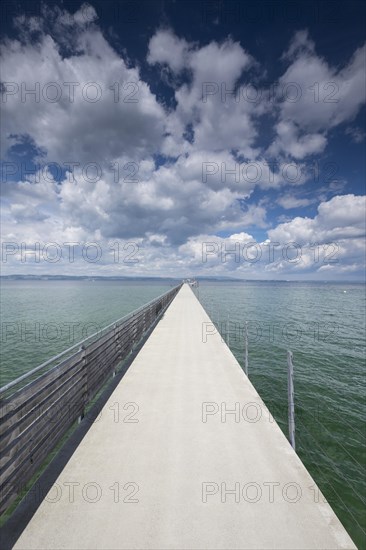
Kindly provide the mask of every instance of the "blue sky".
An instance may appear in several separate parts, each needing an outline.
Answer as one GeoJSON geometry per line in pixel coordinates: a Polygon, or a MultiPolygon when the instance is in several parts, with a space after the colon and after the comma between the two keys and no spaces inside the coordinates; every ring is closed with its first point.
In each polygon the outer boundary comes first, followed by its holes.
{"type": "Polygon", "coordinates": [[[224,276],[253,279],[328,280],[360,280],[364,279],[365,185],[365,53],[364,3],[360,2],[143,2],[70,2],[58,3],[18,2],[4,6],[1,28],[2,84],[2,274],[23,273],[89,275],[224,276]]]}

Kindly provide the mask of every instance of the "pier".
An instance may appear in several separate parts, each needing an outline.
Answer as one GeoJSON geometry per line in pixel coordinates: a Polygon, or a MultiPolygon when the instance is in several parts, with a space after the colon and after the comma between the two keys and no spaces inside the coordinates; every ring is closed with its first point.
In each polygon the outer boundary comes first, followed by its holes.
{"type": "MultiPolygon", "coordinates": [[[[354,544],[239,364],[217,331],[189,284],[184,284],[169,293],[159,310],[154,304],[141,329],[142,310],[134,331],[136,341],[154,323],[154,327],[136,356],[47,493],[42,498],[13,546],[16,550],[142,549],[160,550],[299,549],[356,549],[354,544]]],[[[107,353],[112,340],[121,360],[120,332],[128,325],[122,323],[113,328],[115,337],[103,335],[103,353],[107,353]]],[[[83,424],[84,401],[73,415],[83,424]]],[[[118,360],[114,356],[105,368],[111,376],[118,360]]],[[[76,379],[85,382],[81,370],[76,379]]],[[[67,364],[74,369],[75,358],[67,364]]],[[[86,347],[76,352],[82,355],[86,347]]],[[[84,355],[80,364],[86,364],[84,355]]]]}

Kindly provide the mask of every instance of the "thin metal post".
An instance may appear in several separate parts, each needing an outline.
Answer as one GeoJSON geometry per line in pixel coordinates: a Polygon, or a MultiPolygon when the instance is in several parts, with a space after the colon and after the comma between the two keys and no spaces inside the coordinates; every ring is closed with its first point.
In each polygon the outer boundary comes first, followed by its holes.
{"type": "Polygon", "coordinates": [[[229,348],[230,344],[230,324],[229,313],[227,316],[226,330],[227,336],[227,345],[229,348]]]}
{"type": "Polygon", "coordinates": [[[287,351],[288,376],[288,415],[289,437],[290,443],[295,451],[295,419],[294,396],[294,368],[292,360],[293,359],[293,355],[291,351],[287,351]]]}
{"type": "Polygon", "coordinates": [[[245,365],[245,372],[248,377],[248,323],[246,320],[245,325],[245,365]]]}

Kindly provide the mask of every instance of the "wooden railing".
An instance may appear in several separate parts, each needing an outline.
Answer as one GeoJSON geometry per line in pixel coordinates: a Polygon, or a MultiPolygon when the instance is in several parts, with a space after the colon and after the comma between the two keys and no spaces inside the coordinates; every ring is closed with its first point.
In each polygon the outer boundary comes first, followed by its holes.
{"type": "Polygon", "coordinates": [[[163,313],[176,295],[182,285],[174,288],[99,332],[60,354],[54,357],[0,389],[0,513],[4,512],[17,497],[40,467],[50,453],[76,420],[83,417],[85,409],[112,374],[114,374],[119,364],[125,360],[135,346],[163,313]]]}

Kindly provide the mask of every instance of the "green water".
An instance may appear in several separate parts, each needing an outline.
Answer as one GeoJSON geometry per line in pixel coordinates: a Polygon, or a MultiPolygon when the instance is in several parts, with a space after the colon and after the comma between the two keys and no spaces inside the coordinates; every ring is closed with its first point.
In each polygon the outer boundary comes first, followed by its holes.
{"type": "MultiPolygon", "coordinates": [[[[249,377],[283,430],[287,435],[287,374],[286,353],[289,348],[294,353],[297,452],[359,548],[366,548],[365,503],[366,499],[365,456],[365,286],[354,284],[285,283],[205,283],[200,284],[198,292],[201,302],[226,339],[241,365],[244,357],[244,322],[248,320],[249,360],[249,377]]],[[[1,385],[14,378],[169,289],[170,284],[140,282],[96,281],[3,281],[1,298],[2,314],[2,364],[1,385]]]]}
{"type": "Polygon", "coordinates": [[[264,283],[239,283],[201,284],[198,291],[201,302],[217,326],[241,365],[244,366],[244,323],[248,320],[249,377],[282,429],[287,435],[287,350],[293,351],[295,372],[296,451],[360,550],[366,548],[366,532],[365,511],[366,494],[365,371],[365,286],[356,284],[264,283]]]}
{"type": "Polygon", "coordinates": [[[54,355],[75,344],[168,290],[177,283],[165,284],[152,282],[90,281],[85,280],[73,281],[1,281],[2,341],[2,353],[1,386],[36,366],[54,355]]]}

